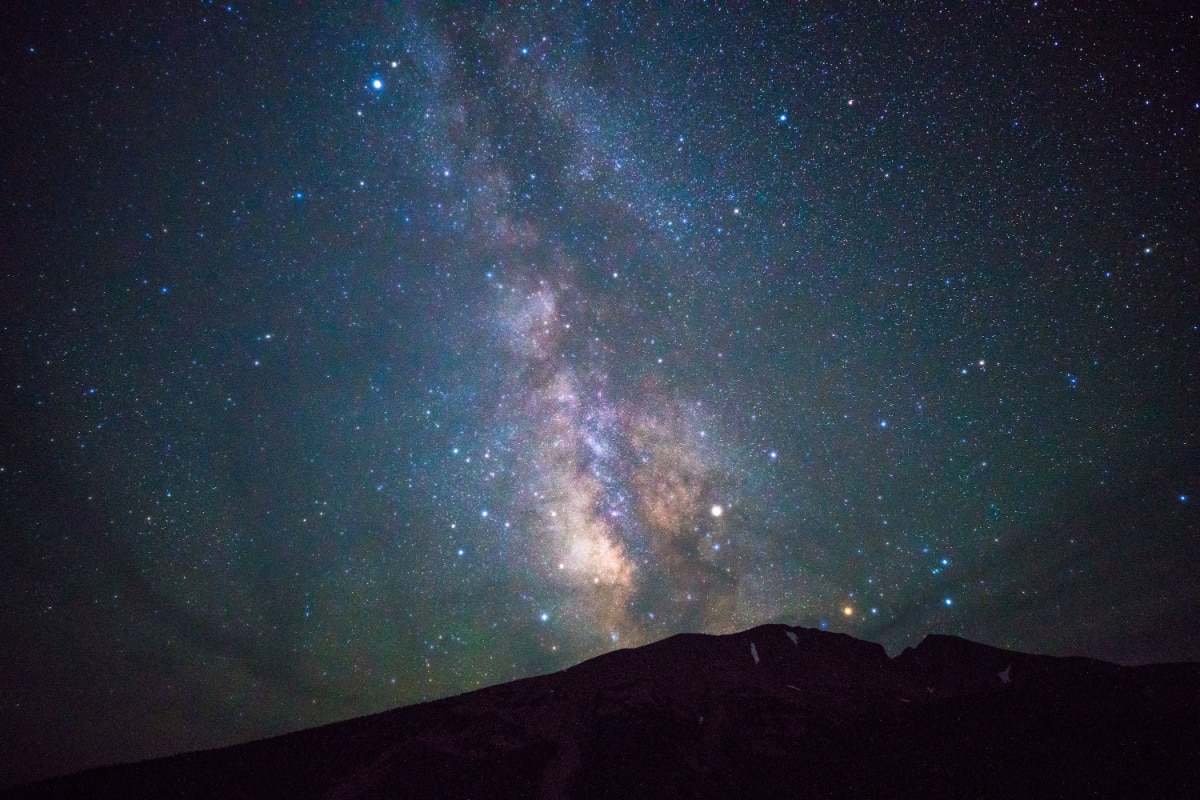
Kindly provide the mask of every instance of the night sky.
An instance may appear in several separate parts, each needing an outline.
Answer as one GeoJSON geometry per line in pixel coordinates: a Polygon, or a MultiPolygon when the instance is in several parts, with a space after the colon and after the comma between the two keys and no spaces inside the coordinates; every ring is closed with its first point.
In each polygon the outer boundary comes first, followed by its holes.
{"type": "Polygon", "coordinates": [[[1200,25],[1194,12],[1125,4],[1082,10],[1042,3],[792,4],[770,7],[555,5],[499,9],[375,3],[340,9],[214,3],[61,5],[0,11],[0,658],[0,782],[272,735],[542,673],[682,631],[728,632],[771,621],[841,630],[897,651],[935,630],[1021,650],[1138,662],[1200,659],[1200,268],[1200,25]]]}

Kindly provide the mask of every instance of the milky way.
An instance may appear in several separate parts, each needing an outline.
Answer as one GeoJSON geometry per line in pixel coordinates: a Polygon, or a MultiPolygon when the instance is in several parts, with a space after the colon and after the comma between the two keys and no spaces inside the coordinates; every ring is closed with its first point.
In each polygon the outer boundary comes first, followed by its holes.
{"type": "Polygon", "coordinates": [[[18,744],[0,781],[275,734],[566,667],[590,656],[686,631],[727,632],[770,621],[840,630],[900,650],[933,630],[1026,650],[1136,661],[1200,658],[1197,402],[1198,341],[1195,26],[1185,11],[1076,10],[1045,3],[889,10],[807,4],[774,7],[563,5],[266,9],[236,5],[7,11],[2,95],[0,345],[0,739],[18,744]]]}
{"type": "Polygon", "coordinates": [[[568,628],[586,641],[594,631],[607,632],[611,642],[642,643],[658,625],[704,627],[736,625],[732,600],[737,581],[727,523],[705,513],[731,502],[728,469],[705,440],[704,415],[671,398],[667,387],[648,382],[623,390],[606,380],[601,356],[582,360],[598,363],[581,376],[575,366],[565,366],[558,333],[570,329],[548,288],[519,294],[518,308],[505,316],[506,325],[517,324],[517,381],[510,394],[515,409],[513,425],[518,474],[530,488],[517,494],[514,512],[521,525],[515,536],[527,540],[533,551],[524,554],[552,586],[568,628]],[[722,543],[728,548],[723,558],[717,557],[722,543]]]}

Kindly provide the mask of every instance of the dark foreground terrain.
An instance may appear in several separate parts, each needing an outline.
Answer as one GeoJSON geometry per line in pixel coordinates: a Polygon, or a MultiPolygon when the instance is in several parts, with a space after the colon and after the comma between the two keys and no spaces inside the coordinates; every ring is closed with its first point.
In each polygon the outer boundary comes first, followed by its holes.
{"type": "Polygon", "coordinates": [[[891,660],[880,646],[837,634],[774,624],[727,636],[679,635],[639,649],[612,652],[562,672],[249,744],[89,771],[0,793],[3,798],[75,798],[714,797],[913,797],[1200,797],[1200,664],[1123,667],[1094,660],[1037,656],[1005,651],[951,637],[933,636],[891,660]]]}

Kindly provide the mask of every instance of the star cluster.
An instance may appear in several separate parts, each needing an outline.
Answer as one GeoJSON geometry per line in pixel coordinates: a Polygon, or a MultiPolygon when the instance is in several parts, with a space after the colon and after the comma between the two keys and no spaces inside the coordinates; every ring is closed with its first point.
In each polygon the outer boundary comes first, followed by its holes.
{"type": "Polygon", "coordinates": [[[213,3],[4,11],[0,299],[0,531],[0,732],[17,746],[0,782],[283,732],[561,668],[600,653],[686,631],[726,632],[773,620],[843,631],[898,649],[935,630],[1020,649],[1137,661],[1200,658],[1197,408],[1198,365],[1196,20],[1186,10],[1080,9],[1044,2],[881,9],[858,4],[640,6],[607,3],[275,9],[213,3]]]}

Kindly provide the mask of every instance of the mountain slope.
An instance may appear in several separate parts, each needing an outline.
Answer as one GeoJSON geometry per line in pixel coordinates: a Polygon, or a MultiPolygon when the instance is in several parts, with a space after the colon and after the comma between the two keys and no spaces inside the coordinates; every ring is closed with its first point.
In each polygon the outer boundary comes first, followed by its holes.
{"type": "Polygon", "coordinates": [[[119,797],[123,798],[646,797],[1107,797],[1200,796],[1200,664],[1124,667],[1088,659],[1048,657],[1014,653],[947,636],[932,636],[891,660],[879,645],[817,630],[770,625],[727,636],[683,634],[637,649],[612,652],[557,673],[244,745],[95,770],[11,790],[3,798],[119,797]]]}

